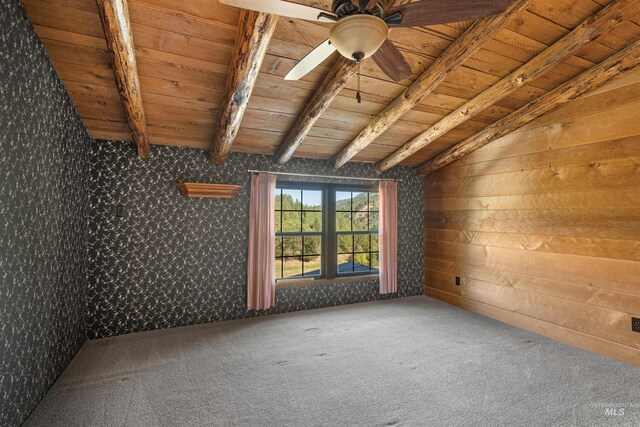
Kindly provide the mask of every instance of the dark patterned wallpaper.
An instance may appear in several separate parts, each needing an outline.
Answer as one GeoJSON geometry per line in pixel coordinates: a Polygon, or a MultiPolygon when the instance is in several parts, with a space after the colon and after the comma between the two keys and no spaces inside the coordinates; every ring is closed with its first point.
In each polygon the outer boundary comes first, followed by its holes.
{"type": "Polygon", "coordinates": [[[0,426],[18,425],[25,419],[86,339],[84,319],[86,275],[85,231],[86,227],[88,136],[77,113],[17,0],[0,0],[0,333],[0,426]]]}
{"type": "MultiPolygon", "coordinates": [[[[216,168],[210,164],[207,150],[153,146],[151,159],[136,159],[127,143],[97,140],[92,146],[91,159],[88,315],[87,321],[89,338],[102,337],[145,330],[232,319],[255,315],[246,311],[246,266],[248,241],[249,169],[279,170],[268,156],[232,154],[224,167],[216,168]],[[237,199],[184,199],[174,184],[181,181],[228,183],[244,185],[237,199]],[[117,205],[124,206],[125,218],[116,217],[117,205]]],[[[399,296],[422,294],[422,183],[409,168],[396,168],[384,176],[404,179],[399,188],[399,296]]],[[[303,288],[278,289],[276,293],[277,306],[268,312],[275,313],[380,299],[377,281],[321,285],[303,288]]],[[[372,165],[353,163],[334,173],[326,161],[294,159],[286,167],[287,172],[376,177],[372,165]]]]}

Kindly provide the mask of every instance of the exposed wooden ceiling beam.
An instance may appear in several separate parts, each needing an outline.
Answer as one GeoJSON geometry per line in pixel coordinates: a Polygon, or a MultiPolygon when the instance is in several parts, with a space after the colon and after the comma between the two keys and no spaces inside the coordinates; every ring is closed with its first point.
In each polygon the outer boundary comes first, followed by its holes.
{"type": "Polygon", "coordinates": [[[485,91],[455,110],[438,122],[411,140],[376,165],[376,172],[382,173],[414,154],[448,132],[507,96],[519,88],[541,76],[582,49],[589,43],[600,36],[607,33],[624,20],[633,16],[639,9],[640,0],[617,0],[589,18],[564,37],[531,60],[485,91]]]}
{"type": "Polygon", "coordinates": [[[631,45],[564,84],[531,102],[525,106],[423,164],[418,169],[418,174],[424,176],[430,174],[447,165],[532,121],[538,117],[591,91],[611,80],[621,77],[640,64],[640,39],[631,45]]]}
{"type": "Polygon", "coordinates": [[[326,76],[320,86],[304,109],[278,149],[277,160],[279,164],[284,164],[288,162],[297,148],[302,142],[316,122],[340,92],[346,85],[352,75],[357,71],[358,65],[356,62],[340,56],[326,76]]]}
{"type": "Polygon", "coordinates": [[[514,0],[503,13],[478,20],[441,55],[434,62],[425,72],[421,75],[397,98],[375,117],[365,129],[334,158],[336,169],[340,168],[366,147],[406,113],[418,104],[422,99],[433,91],[447,76],[451,72],[461,65],[497,33],[509,23],[511,19],[523,11],[531,4],[533,0],[514,0]]]}
{"type": "Polygon", "coordinates": [[[135,52],[129,17],[127,0],[97,0],[97,4],[102,23],[107,46],[111,57],[115,78],[119,89],[120,97],[137,151],[138,157],[147,157],[150,153],[150,146],[148,138],[147,127],[136,63],[135,52]]]}
{"type": "Polygon", "coordinates": [[[211,159],[214,164],[221,165],[225,162],[237,134],[252,91],[271,38],[277,24],[278,16],[247,10],[242,10],[240,17],[230,70],[227,78],[224,95],[219,114],[216,134],[213,140],[211,159]]]}

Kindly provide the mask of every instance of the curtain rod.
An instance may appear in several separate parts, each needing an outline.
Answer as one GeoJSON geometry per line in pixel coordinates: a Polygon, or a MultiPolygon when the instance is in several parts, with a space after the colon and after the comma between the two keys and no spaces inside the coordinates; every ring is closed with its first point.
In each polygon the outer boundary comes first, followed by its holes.
{"type": "Polygon", "coordinates": [[[296,176],[305,177],[325,178],[336,179],[362,180],[371,181],[391,181],[402,182],[402,179],[395,179],[373,178],[365,178],[355,177],[341,176],[323,175],[319,175],[296,173],[277,172],[271,171],[251,170],[247,170],[248,173],[266,173],[276,175],[296,176]]]}

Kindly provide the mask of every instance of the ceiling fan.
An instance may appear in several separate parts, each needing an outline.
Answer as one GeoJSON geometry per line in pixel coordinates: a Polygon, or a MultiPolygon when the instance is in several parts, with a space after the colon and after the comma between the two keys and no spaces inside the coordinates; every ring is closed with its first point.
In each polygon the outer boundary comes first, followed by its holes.
{"type": "Polygon", "coordinates": [[[396,82],[411,76],[411,70],[400,51],[388,38],[389,28],[432,25],[480,18],[502,12],[508,7],[509,0],[423,0],[385,8],[385,0],[334,0],[331,12],[321,9],[284,0],[220,0],[222,4],[293,18],[323,22],[334,23],[328,39],[316,47],[293,67],[285,77],[286,80],[298,80],[316,67],[336,50],[344,57],[359,62],[371,56],[384,73],[396,82]]]}

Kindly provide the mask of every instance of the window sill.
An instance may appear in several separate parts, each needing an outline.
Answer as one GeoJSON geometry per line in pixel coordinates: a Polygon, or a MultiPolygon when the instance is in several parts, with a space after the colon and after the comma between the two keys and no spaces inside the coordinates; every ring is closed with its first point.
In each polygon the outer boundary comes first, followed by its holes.
{"type": "Polygon", "coordinates": [[[362,275],[343,277],[328,279],[297,280],[289,280],[276,282],[276,289],[302,288],[312,286],[326,285],[342,283],[354,283],[374,280],[378,280],[379,275],[375,274],[369,275],[362,275]]]}

